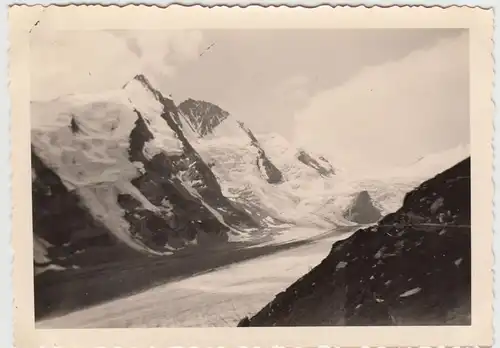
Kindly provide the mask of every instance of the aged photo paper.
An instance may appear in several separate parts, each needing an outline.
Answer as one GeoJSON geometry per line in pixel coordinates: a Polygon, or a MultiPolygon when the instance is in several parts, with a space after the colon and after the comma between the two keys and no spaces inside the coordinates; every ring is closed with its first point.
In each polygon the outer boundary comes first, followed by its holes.
{"type": "Polygon", "coordinates": [[[10,76],[12,146],[14,331],[16,347],[147,347],[492,346],[493,116],[493,10],[464,7],[335,7],[299,8],[250,6],[246,8],[187,6],[17,6],[9,8],[10,76]]]}

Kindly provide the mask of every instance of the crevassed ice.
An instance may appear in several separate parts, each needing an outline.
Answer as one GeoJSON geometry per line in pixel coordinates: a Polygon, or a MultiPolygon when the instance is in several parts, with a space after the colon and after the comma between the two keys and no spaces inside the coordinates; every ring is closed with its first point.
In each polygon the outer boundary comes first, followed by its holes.
{"type": "Polygon", "coordinates": [[[293,206],[293,202],[287,194],[267,183],[265,174],[263,177],[257,165],[258,157],[258,152],[256,148],[251,145],[251,140],[245,132],[242,132],[236,136],[207,139],[202,138],[197,146],[197,149],[205,162],[211,164],[212,170],[219,180],[223,192],[226,197],[243,203],[248,207],[250,212],[259,207],[274,217],[284,218],[284,212],[293,206]]]}
{"type": "MultiPolygon", "coordinates": [[[[318,206],[300,205],[301,201],[307,198],[318,197],[318,193],[324,194],[325,187],[324,180],[315,170],[304,165],[297,160],[293,147],[284,140],[277,146],[266,146],[266,143],[259,143],[273,164],[285,175],[286,181],[278,185],[270,185],[266,179],[267,175],[260,161],[257,148],[251,145],[252,141],[246,132],[245,133],[233,118],[229,117],[215,129],[213,134],[203,137],[195,146],[205,162],[210,164],[221,185],[224,195],[229,198],[244,204],[251,215],[254,211],[285,221],[292,222],[321,223],[322,218],[311,214],[311,210],[318,206]],[[292,176],[286,177],[290,172],[289,167],[292,171],[292,176]],[[259,171],[258,161],[263,172],[259,171]]],[[[265,216],[261,219],[269,225],[273,224],[265,216]]],[[[331,224],[323,221],[325,227],[331,224]]],[[[260,141],[260,137],[256,135],[260,141]]]]}
{"type": "Polygon", "coordinates": [[[129,135],[134,126],[136,116],[131,109],[130,105],[122,95],[111,94],[99,96],[69,96],[65,98],[59,98],[51,101],[32,104],[32,120],[45,119],[44,121],[33,121],[32,136],[32,144],[43,161],[58,173],[65,185],[71,189],[100,182],[111,182],[121,178],[134,178],[137,174],[137,170],[128,159],[129,135]],[[73,118],[79,130],[74,134],[70,126],[73,118]]]}
{"type": "Polygon", "coordinates": [[[129,223],[123,218],[123,211],[117,201],[118,194],[125,193],[133,196],[146,209],[155,212],[159,209],[146,199],[130,182],[144,170],[140,163],[131,163],[128,155],[130,135],[138,116],[134,111],[135,107],[143,116],[155,139],[155,143],[147,145],[147,150],[156,149],[167,152],[172,151],[182,151],[181,144],[166,122],[161,116],[162,106],[142,85],[134,81],[127,89],[96,95],[67,96],[43,103],[32,103],[32,143],[38,156],[57,173],[66,186],[78,194],[94,217],[101,222],[119,239],[134,249],[156,254],[162,254],[149,248],[139,239],[131,235],[129,223]]]}

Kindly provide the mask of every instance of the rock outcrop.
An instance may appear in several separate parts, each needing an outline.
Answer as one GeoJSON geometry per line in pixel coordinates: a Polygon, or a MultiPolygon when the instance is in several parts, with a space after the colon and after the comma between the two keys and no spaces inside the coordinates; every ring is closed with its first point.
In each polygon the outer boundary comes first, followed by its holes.
{"type": "Polygon", "coordinates": [[[251,145],[257,149],[258,157],[257,155],[256,163],[260,171],[269,183],[273,184],[277,184],[282,182],[283,176],[279,169],[270,161],[265,152],[262,148],[259,142],[255,136],[250,129],[245,126],[244,123],[239,121],[238,123],[241,128],[248,136],[251,140],[251,145]]]}
{"type": "Polygon", "coordinates": [[[230,117],[229,113],[218,106],[208,102],[189,99],[179,104],[179,109],[187,120],[186,124],[201,138],[214,134],[217,128],[221,126],[223,122],[227,123],[231,123],[235,121],[239,129],[233,128],[233,134],[226,134],[226,136],[238,136],[243,131],[250,141],[250,144],[257,152],[255,163],[264,178],[271,184],[277,184],[282,182],[283,176],[279,169],[276,167],[268,157],[257,139],[251,130],[245,126],[243,122],[235,120],[227,121],[230,117]]]}
{"type": "Polygon", "coordinates": [[[343,214],[346,219],[352,222],[360,224],[368,224],[377,222],[382,216],[379,209],[375,206],[371,197],[368,191],[364,190],[355,195],[350,205],[346,209],[343,214]]]}
{"type": "Polygon", "coordinates": [[[316,159],[314,158],[308,153],[304,150],[300,150],[297,155],[297,159],[306,165],[310,167],[315,169],[319,174],[326,177],[334,175],[335,171],[331,165],[324,157],[320,156],[316,159]]]}
{"type": "Polygon", "coordinates": [[[229,113],[218,106],[209,102],[196,100],[190,98],[179,104],[179,109],[187,118],[189,123],[195,132],[201,137],[211,134],[216,127],[222,123],[225,119],[229,117],[229,113]]]}
{"type": "Polygon", "coordinates": [[[411,325],[471,325],[471,200],[470,157],[422,184],[405,196],[403,206],[397,211],[384,217],[376,226],[356,231],[351,237],[334,244],[328,256],[316,267],[283,292],[253,317],[243,319],[238,326],[310,326],[411,325]]]}
{"type": "MultiPolygon", "coordinates": [[[[132,182],[146,198],[158,206],[165,205],[174,212],[174,219],[170,224],[170,228],[184,230],[187,235],[183,236],[189,240],[194,239],[199,230],[213,234],[227,240],[224,232],[229,232],[229,226],[243,229],[259,227],[259,223],[243,211],[237,208],[223,195],[219,183],[211,170],[185,136],[177,121],[181,116],[172,100],[164,97],[148,83],[142,75],[135,78],[148,90],[152,92],[163,107],[161,116],[173,131],[177,139],[181,142],[183,151],[181,155],[168,156],[161,153],[148,160],[141,158],[141,153],[129,151],[131,162],[137,161],[141,162],[145,170],[143,175],[132,182]],[[217,215],[224,217],[224,222],[217,219],[217,215]],[[156,190],[159,184],[163,190],[156,190]],[[185,181],[193,185],[184,185],[185,181]]],[[[142,138],[145,143],[151,138],[153,134],[145,134],[142,138]]],[[[142,115],[138,113],[138,121],[142,120],[142,115]]],[[[157,226],[156,231],[167,227],[157,226]]],[[[142,121],[143,129],[146,124],[142,121]]]]}

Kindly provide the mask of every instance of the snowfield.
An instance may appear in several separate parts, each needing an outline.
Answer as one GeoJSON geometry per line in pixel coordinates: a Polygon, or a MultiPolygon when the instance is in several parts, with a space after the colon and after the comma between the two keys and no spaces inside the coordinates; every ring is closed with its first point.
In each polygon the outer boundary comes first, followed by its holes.
{"type": "Polygon", "coordinates": [[[57,318],[36,322],[37,328],[109,328],[150,327],[211,327],[236,326],[239,320],[245,316],[257,312],[276,295],[322,261],[329,252],[334,241],[348,237],[353,233],[347,233],[339,237],[332,237],[319,240],[307,245],[225,267],[221,269],[176,282],[172,282],[129,297],[111,301],[107,303],[71,313],[57,318]]]}

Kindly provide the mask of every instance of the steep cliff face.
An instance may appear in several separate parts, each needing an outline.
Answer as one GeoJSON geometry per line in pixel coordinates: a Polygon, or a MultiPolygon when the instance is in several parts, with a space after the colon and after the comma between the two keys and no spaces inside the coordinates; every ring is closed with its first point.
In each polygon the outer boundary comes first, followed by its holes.
{"type": "Polygon", "coordinates": [[[162,153],[157,154],[149,159],[144,156],[143,150],[146,143],[154,138],[141,115],[138,111],[138,117],[135,128],[131,132],[129,153],[130,161],[142,164],[142,174],[131,180],[131,184],[153,205],[153,209],[144,209],[140,201],[131,194],[119,194],[117,200],[124,212],[124,216],[130,225],[134,235],[141,235],[152,247],[159,246],[174,250],[196,242],[201,225],[198,221],[202,221],[204,228],[202,232],[209,233],[216,239],[227,240],[228,226],[219,220],[194,196],[184,184],[184,180],[197,180],[198,187],[203,188],[204,178],[197,172],[185,173],[184,177],[176,177],[175,175],[187,171],[195,162],[190,160],[188,156],[178,155],[169,156],[162,153]]]}
{"type": "Polygon", "coordinates": [[[200,101],[191,99],[187,99],[179,105],[179,109],[186,117],[190,126],[201,137],[211,134],[216,127],[229,117],[229,113],[216,105],[205,101],[200,101]]]}
{"type": "MultiPolygon", "coordinates": [[[[223,224],[227,227],[231,226],[240,229],[256,228],[260,226],[259,222],[243,211],[235,207],[223,194],[219,183],[216,177],[207,164],[192,145],[183,132],[180,125],[181,114],[171,99],[164,98],[158,91],[153,88],[143,76],[135,77],[147,91],[151,91],[162,106],[161,116],[166,122],[182,145],[183,153],[178,156],[171,156],[167,159],[153,159],[157,162],[160,162],[167,166],[167,170],[171,173],[171,181],[178,183],[189,183],[189,185],[183,185],[181,191],[186,190],[185,195],[191,195],[198,199],[202,206],[198,210],[210,212],[212,216],[220,216],[223,224]]],[[[197,218],[195,216],[194,221],[208,221],[207,219],[197,218]]],[[[154,172],[153,168],[145,172],[154,172]]],[[[170,201],[176,201],[173,196],[170,201]]]]}
{"type": "Polygon", "coordinates": [[[375,226],[357,231],[347,239],[334,244],[328,256],[315,268],[284,291],[252,318],[245,318],[238,326],[325,326],[388,325],[470,325],[471,302],[471,242],[470,238],[471,206],[470,157],[444,172],[425,182],[406,195],[403,205],[399,210],[386,216],[375,226]]]}

